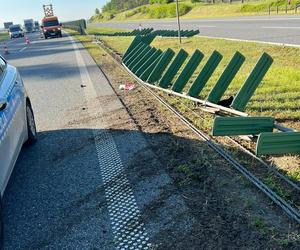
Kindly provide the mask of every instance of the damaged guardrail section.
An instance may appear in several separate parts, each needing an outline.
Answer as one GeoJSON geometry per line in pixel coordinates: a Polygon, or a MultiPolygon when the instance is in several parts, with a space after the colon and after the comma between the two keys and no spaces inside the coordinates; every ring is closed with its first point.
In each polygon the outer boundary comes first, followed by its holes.
{"type": "Polygon", "coordinates": [[[254,135],[255,140],[257,140],[256,155],[285,154],[296,154],[300,153],[300,132],[290,130],[276,124],[275,118],[269,117],[250,117],[244,111],[255,91],[259,86],[274,61],[271,56],[264,52],[256,63],[243,84],[232,100],[228,100],[225,105],[221,100],[225,92],[245,61],[245,57],[238,51],[234,54],[205,100],[199,98],[200,94],[224,57],[218,51],[214,51],[209,57],[207,61],[198,74],[194,81],[188,86],[191,81],[192,76],[205,56],[199,49],[195,50],[188,60],[189,55],[185,50],[181,49],[177,54],[170,48],[162,51],[149,45],[160,32],[150,32],[145,35],[137,35],[134,39],[122,58],[123,65],[136,79],[150,87],[161,90],[165,92],[191,100],[210,108],[209,111],[223,116],[215,118],[212,130],[212,136],[227,136],[254,135]]]}
{"type": "MultiPolygon", "coordinates": [[[[136,29],[132,31],[124,32],[104,33],[98,33],[94,35],[99,36],[143,36],[151,34],[156,35],[162,37],[178,37],[178,31],[176,30],[155,30],[155,32],[153,28],[148,28],[144,29],[136,29]]],[[[185,38],[192,37],[199,34],[201,32],[198,30],[181,30],[181,37],[187,37],[185,38]]]]}

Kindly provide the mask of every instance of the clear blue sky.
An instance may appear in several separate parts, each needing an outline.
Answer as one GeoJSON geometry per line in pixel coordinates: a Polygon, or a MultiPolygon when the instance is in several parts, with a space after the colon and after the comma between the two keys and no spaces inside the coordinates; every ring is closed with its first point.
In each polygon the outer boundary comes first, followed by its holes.
{"type": "Polygon", "coordinates": [[[57,16],[63,21],[78,19],[83,18],[89,18],[94,12],[95,8],[101,8],[106,2],[106,0],[0,0],[0,28],[2,28],[4,21],[12,21],[15,23],[22,23],[24,19],[32,18],[40,21],[43,17],[43,12],[42,5],[52,3],[54,7],[54,11],[57,16]]]}

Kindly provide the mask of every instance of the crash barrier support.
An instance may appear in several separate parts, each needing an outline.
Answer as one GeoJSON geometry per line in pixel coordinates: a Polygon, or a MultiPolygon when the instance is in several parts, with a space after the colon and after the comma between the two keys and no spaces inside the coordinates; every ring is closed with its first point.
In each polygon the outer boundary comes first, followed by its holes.
{"type": "Polygon", "coordinates": [[[185,50],[181,49],[174,60],[165,73],[161,79],[159,83],[159,86],[163,88],[167,88],[174,78],[188,56],[188,54],[185,50]]]}
{"type": "Polygon", "coordinates": [[[198,76],[193,83],[188,92],[188,96],[189,95],[193,97],[197,97],[200,93],[209,79],[210,78],[222,59],[223,57],[219,52],[215,51],[214,51],[201,71],[198,76]]]}
{"type": "Polygon", "coordinates": [[[173,91],[177,92],[181,92],[189,80],[192,76],[194,72],[200,63],[204,56],[203,53],[198,50],[195,50],[194,54],[193,54],[188,62],[178,77],[174,84],[172,88],[173,91]]]}
{"type": "Polygon", "coordinates": [[[251,73],[242,86],[238,93],[235,97],[231,106],[235,109],[240,111],[244,111],[248,102],[254,93],[256,89],[261,82],[263,78],[272,64],[273,63],[273,59],[266,53],[264,53],[258,61],[251,73]]]}
{"type": "Polygon", "coordinates": [[[221,99],[227,89],[237,73],[244,62],[245,58],[241,53],[237,52],[235,54],[221,75],[216,84],[211,91],[208,96],[207,100],[210,102],[214,103],[218,103],[221,99]]]}
{"type": "Polygon", "coordinates": [[[246,80],[232,101],[228,106],[223,106],[218,104],[222,97],[244,62],[245,58],[241,53],[236,52],[220,76],[210,92],[206,100],[200,100],[199,95],[215,71],[223,57],[219,52],[214,51],[193,81],[191,80],[200,63],[204,57],[203,53],[197,49],[186,63],[189,54],[182,49],[178,52],[176,56],[173,50],[169,49],[163,52],[152,47],[150,45],[154,38],[147,38],[142,41],[144,37],[136,37],[125,54],[123,61],[123,65],[133,77],[142,83],[148,86],[179,97],[185,98],[208,107],[215,112],[224,116],[215,118],[212,130],[212,136],[235,136],[250,135],[257,141],[256,150],[256,155],[273,154],[300,153],[300,132],[294,131],[277,124],[274,117],[250,117],[244,111],[246,106],[266,74],[271,65],[273,60],[267,53],[263,53],[246,80]],[[189,81],[192,83],[187,93],[182,93],[189,81]],[[178,78],[174,80],[177,74],[178,78]],[[283,131],[277,132],[273,130],[283,131]]]}

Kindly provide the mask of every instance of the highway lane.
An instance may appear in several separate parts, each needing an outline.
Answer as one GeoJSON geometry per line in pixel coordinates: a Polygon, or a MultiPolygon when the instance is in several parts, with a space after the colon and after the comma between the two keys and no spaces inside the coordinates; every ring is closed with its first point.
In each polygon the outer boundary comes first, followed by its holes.
{"type": "Polygon", "coordinates": [[[184,230],[187,236],[195,221],[193,215],[187,212],[188,208],[181,196],[173,193],[176,188],[155,154],[151,151],[144,134],[138,129],[125,108],[118,98],[100,69],[83,46],[66,35],[62,38],[45,40],[40,38],[38,34],[30,34],[30,45],[25,44],[23,39],[10,41],[10,54],[5,56],[10,63],[18,67],[32,102],[38,130],[38,142],[34,145],[23,149],[19,157],[3,198],[4,238],[4,249],[118,249],[149,249],[150,244],[163,245],[170,245],[169,237],[159,239],[162,234],[169,231],[182,235],[184,230]],[[156,203],[160,204],[154,212],[150,208],[156,203]]]}
{"type": "MultiPolygon", "coordinates": [[[[132,127],[128,133],[121,130],[113,133],[107,130],[112,124],[105,119],[111,114],[122,115],[122,122],[126,122],[130,118],[103,75],[93,60],[80,44],[74,43],[67,37],[56,39],[42,40],[36,33],[29,36],[31,42],[30,46],[25,44],[23,39],[11,41],[11,52],[6,57],[10,63],[18,67],[30,96],[35,114],[38,131],[38,141],[34,146],[23,149],[18,160],[4,196],[4,249],[114,249],[114,242],[117,229],[111,228],[111,214],[115,214],[114,207],[107,206],[107,187],[118,184],[113,183],[104,185],[103,181],[116,173],[109,173],[116,166],[120,169],[128,164],[131,158],[136,152],[147,146],[140,135],[132,127]],[[110,145],[110,151],[105,154],[101,151],[110,145]],[[106,166],[110,167],[103,175],[103,170],[106,166]],[[102,136],[106,137],[101,141],[102,136]],[[120,114],[123,109],[124,113],[120,114]]],[[[135,197],[128,197],[127,193],[122,208],[127,210],[129,205],[134,218],[124,212],[124,219],[133,219],[136,225],[124,233],[134,230],[143,238],[144,245],[148,243],[145,230],[139,221],[138,210],[135,197]]],[[[134,190],[142,194],[137,198],[137,202],[143,200],[147,197],[141,190],[134,190]]],[[[132,193],[129,183],[124,176],[126,184],[124,188],[132,193]]],[[[120,196],[124,195],[121,190],[116,194],[120,196]]],[[[155,184],[154,190],[160,185],[155,184]]],[[[123,223],[121,217],[118,222],[123,223]]]]}
{"type": "MultiPolygon", "coordinates": [[[[182,29],[199,29],[202,36],[207,36],[225,38],[268,42],[300,45],[300,15],[281,15],[279,16],[271,16],[243,17],[227,18],[205,19],[194,19],[192,20],[182,19],[182,29]]],[[[175,19],[171,20],[148,20],[124,22],[108,22],[104,23],[90,24],[91,27],[111,27],[129,29],[137,29],[141,23],[143,28],[152,27],[155,29],[177,29],[177,24],[175,19]]]]}

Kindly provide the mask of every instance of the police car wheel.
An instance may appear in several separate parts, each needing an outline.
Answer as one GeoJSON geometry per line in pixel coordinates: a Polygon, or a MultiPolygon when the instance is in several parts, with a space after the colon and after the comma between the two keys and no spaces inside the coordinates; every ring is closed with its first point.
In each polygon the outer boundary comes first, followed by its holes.
{"type": "Polygon", "coordinates": [[[26,143],[28,145],[34,144],[37,140],[37,134],[35,121],[33,112],[30,104],[27,101],[26,107],[27,123],[28,139],[26,143]]]}

